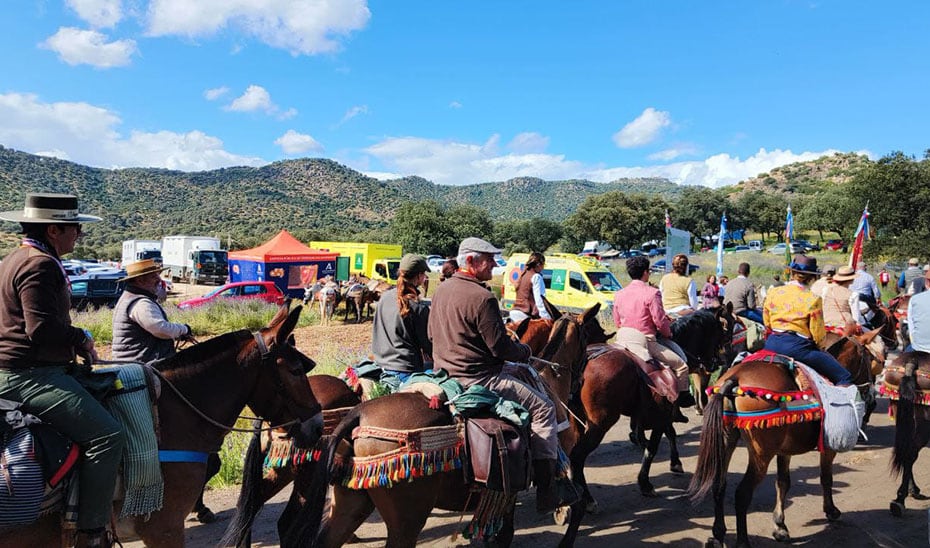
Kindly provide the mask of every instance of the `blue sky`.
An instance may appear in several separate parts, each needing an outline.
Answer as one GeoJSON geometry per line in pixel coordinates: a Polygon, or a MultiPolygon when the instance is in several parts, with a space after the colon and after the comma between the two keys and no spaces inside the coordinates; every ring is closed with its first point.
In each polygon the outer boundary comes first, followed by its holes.
{"type": "Polygon", "coordinates": [[[471,184],[521,176],[608,181],[621,177],[662,176],[683,184],[727,185],[787,163],[838,151],[864,152],[876,157],[897,150],[920,156],[929,147],[927,93],[930,76],[930,2],[584,2],[418,2],[397,0],[21,0],[6,4],[0,28],[0,145],[102,167],[161,167],[191,171],[234,165],[257,165],[288,158],[325,156],[377,177],[418,175],[442,184],[471,184]]]}

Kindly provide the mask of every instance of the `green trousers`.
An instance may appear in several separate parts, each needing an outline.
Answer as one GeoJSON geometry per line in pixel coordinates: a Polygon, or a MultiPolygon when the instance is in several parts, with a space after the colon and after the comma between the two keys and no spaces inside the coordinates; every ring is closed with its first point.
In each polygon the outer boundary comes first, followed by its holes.
{"type": "Polygon", "coordinates": [[[20,369],[0,369],[0,398],[21,402],[23,411],[36,416],[66,436],[81,448],[81,458],[78,463],[79,485],[79,504],[78,529],[90,529],[104,527],[109,523],[117,474],[124,447],[124,439],[120,424],[63,368],[50,366],[20,369]]]}

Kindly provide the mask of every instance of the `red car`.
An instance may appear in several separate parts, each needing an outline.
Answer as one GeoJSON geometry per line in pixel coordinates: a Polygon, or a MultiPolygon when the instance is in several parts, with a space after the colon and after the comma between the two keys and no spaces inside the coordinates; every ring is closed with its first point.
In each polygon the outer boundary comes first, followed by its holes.
{"type": "Polygon", "coordinates": [[[229,283],[218,288],[201,297],[189,299],[178,304],[179,309],[189,309],[220,299],[231,299],[235,300],[258,299],[277,305],[283,304],[285,297],[281,290],[272,282],[264,281],[251,281],[229,283]]]}
{"type": "Polygon", "coordinates": [[[836,239],[832,239],[827,241],[824,245],[824,249],[828,250],[837,251],[842,250],[845,246],[844,241],[836,239]]]}

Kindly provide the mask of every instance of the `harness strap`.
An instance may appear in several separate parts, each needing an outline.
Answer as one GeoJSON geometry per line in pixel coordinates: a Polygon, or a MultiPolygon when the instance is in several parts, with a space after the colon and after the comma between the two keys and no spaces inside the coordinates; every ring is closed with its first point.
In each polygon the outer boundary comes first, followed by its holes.
{"type": "Polygon", "coordinates": [[[160,462],[165,463],[199,463],[206,464],[208,457],[208,453],[204,452],[180,450],[159,450],[158,454],[160,462]]]}

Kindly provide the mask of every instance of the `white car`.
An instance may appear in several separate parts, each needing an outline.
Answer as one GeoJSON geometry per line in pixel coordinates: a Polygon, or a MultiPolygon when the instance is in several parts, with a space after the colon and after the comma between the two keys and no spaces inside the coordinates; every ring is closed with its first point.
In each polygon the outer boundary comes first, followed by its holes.
{"type": "Polygon", "coordinates": [[[443,256],[439,255],[430,255],[426,257],[427,265],[432,272],[440,272],[442,266],[446,260],[443,256]]]}

